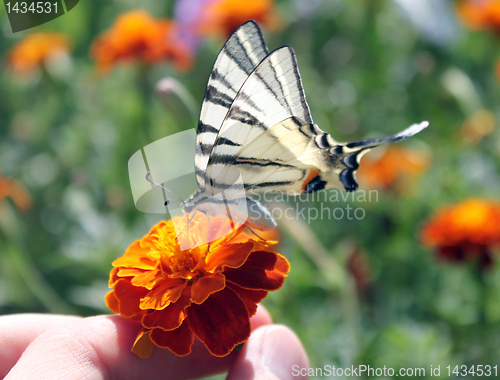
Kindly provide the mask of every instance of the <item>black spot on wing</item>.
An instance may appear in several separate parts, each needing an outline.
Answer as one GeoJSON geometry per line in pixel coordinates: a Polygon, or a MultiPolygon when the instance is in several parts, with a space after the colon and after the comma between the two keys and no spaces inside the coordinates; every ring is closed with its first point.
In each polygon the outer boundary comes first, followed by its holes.
{"type": "Polygon", "coordinates": [[[343,146],[339,145],[336,146],[332,148],[331,147],[330,153],[335,154],[342,154],[343,152],[343,146]]]}
{"type": "Polygon", "coordinates": [[[343,161],[347,168],[342,171],[339,177],[340,181],[342,182],[344,186],[346,191],[354,191],[358,189],[358,185],[354,177],[354,172],[359,168],[358,155],[367,148],[365,148],[349,154],[344,157],[343,161]]]}
{"type": "Polygon", "coordinates": [[[327,183],[327,182],[322,180],[320,175],[319,175],[315,177],[305,186],[305,191],[306,193],[310,193],[324,189],[327,183]]]}
{"type": "Polygon", "coordinates": [[[328,135],[325,133],[317,137],[316,141],[319,147],[323,149],[326,149],[330,147],[330,145],[328,141],[328,135]]]}
{"type": "Polygon", "coordinates": [[[354,171],[350,169],[344,169],[340,174],[339,178],[341,182],[342,182],[344,186],[346,191],[351,192],[349,191],[354,191],[358,189],[358,185],[354,177],[354,171]]]}
{"type": "Polygon", "coordinates": [[[347,155],[344,157],[343,161],[347,168],[354,170],[358,169],[359,165],[358,160],[358,154],[363,151],[361,150],[360,150],[347,155]]]}

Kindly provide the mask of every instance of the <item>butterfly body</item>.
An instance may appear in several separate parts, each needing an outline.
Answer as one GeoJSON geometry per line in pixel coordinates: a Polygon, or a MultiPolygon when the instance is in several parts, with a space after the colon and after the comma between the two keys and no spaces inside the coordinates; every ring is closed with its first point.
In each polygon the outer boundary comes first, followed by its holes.
{"type": "Polygon", "coordinates": [[[240,220],[257,229],[266,230],[276,225],[269,212],[258,202],[249,196],[255,192],[285,192],[291,194],[309,193],[330,188],[343,188],[348,191],[357,190],[355,172],[364,153],[379,145],[400,141],[412,136],[427,126],[427,122],[415,124],[398,134],[383,138],[345,143],[337,142],[313,122],[305,96],[294,51],[291,47],[286,46],[269,53],[257,24],[251,21],[242,25],[231,35],[218,56],[208,82],[199,120],[195,153],[195,175],[199,189],[183,205],[185,213],[197,210],[210,214],[227,213],[236,220],[240,220]]]}

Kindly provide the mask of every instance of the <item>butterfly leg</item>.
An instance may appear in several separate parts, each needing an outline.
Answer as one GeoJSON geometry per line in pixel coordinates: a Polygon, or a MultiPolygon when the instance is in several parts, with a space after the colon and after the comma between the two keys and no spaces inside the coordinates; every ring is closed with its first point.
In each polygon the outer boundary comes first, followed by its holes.
{"type": "Polygon", "coordinates": [[[267,241],[267,240],[258,235],[252,227],[247,223],[236,218],[232,216],[229,216],[230,219],[235,222],[238,223],[246,225],[247,228],[258,238],[263,241],[267,241]]]}
{"type": "MultiPolygon", "coordinates": [[[[185,227],[177,234],[177,236],[181,236],[184,231],[188,230],[190,224],[194,218],[198,210],[195,210],[192,215],[187,222],[185,227]]],[[[188,217],[188,216],[186,213],[186,221],[188,217]]]]}

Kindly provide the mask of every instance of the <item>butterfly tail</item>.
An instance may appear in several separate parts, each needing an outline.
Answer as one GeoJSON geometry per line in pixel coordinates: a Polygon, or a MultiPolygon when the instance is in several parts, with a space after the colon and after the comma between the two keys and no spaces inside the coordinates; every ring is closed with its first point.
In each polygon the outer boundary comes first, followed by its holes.
{"type": "Polygon", "coordinates": [[[346,191],[357,191],[358,185],[355,179],[355,172],[359,167],[360,158],[371,149],[379,146],[402,141],[418,133],[424,129],[430,124],[426,121],[417,124],[414,124],[396,135],[373,139],[367,139],[348,143],[336,146],[331,149],[331,153],[336,154],[342,154],[343,158],[342,160],[346,168],[340,172],[339,178],[344,186],[346,191]]]}
{"type": "Polygon", "coordinates": [[[371,149],[378,146],[397,142],[402,141],[418,133],[427,127],[430,124],[426,121],[425,121],[418,124],[414,124],[409,127],[396,135],[373,139],[368,139],[357,141],[351,142],[344,145],[344,147],[352,149],[356,148],[367,149],[371,149]]]}

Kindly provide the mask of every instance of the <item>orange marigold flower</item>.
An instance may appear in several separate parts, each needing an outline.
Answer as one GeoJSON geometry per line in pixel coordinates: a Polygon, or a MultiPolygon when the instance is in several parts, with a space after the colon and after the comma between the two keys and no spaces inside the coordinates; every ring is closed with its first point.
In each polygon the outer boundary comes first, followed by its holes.
{"type": "Polygon", "coordinates": [[[496,124],[496,119],[493,113],[488,110],[484,109],[479,109],[466,119],[460,128],[460,134],[463,141],[468,144],[477,144],[486,136],[490,134],[494,131],[496,124]]]}
{"type": "Polygon", "coordinates": [[[231,222],[226,218],[210,218],[211,231],[216,231],[224,236],[214,241],[183,251],[179,247],[179,239],[185,239],[191,247],[203,242],[209,231],[206,216],[198,213],[184,230],[187,222],[186,217],[177,217],[167,222],[163,221],[154,226],[146,236],[130,245],[123,256],[114,261],[109,283],[113,290],[106,295],[106,303],[112,311],[141,322],[142,328],[132,349],[140,357],[148,357],[155,345],[168,349],[180,357],[190,354],[195,335],[214,356],[224,356],[230,353],[235,346],[247,340],[250,334],[250,317],[256,313],[258,303],[265,298],[268,292],[278,290],[282,285],[289,270],[289,263],[282,255],[266,250],[270,243],[261,241],[245,231],[245,224],[231,230],[231,222]],[[173,224],[184,231],[177,237],[173,224]]]}
{"type": "Polygon", "coordinates": [[[425,245],[438,248],[438,255],[442,258],[451,261],[462,261],[478,258],[482,265],[486,266],[492,263],[491,254],[492,250],[500,244],[500,202],[480,199],[469,199],[464,202],[446,207],[438,211],[426,224],[421,233],[421,239],[425,245]]]}
{"type": "Polygon", "coordinates": [[[10,197],[14,203],[20,210],[25,211],[29,210],[31,207],[32,201],[30,196],[27,190],[17,181],[13,179],[5,178],[0,175],[0,200],[10,197]]]}
{"type": "Polygon", "coordinates": [[[477,30],[491,29],[500,33],[500,1],[496,0],[464,0],[457,3],[457,11],[459,16],[467,27],[477,30]]]}
{"type": "Polygon", "coordinates": [[[136,10],[120,15],[110,30],[101,35],[92,45],[91,53],[97,62],[98,67],[101,72],[107,72],[116,62],[138,60],[144,63],[156,63],[169,60],[173,62],[178,70],[186,70],[192,65],[192,52],[189,44],[180,37],[176,22],[164,19],[155,19],[144,10],[136,10]]]}
{"type": "Polygon", "coordinates": [[[247,21],[252,20],[269,28],[275,28],[279,27],[281,23],[280,18],[273,8],[274,4],[272,0],[255,0],[244,2],[237,0],[214,0],[208,4],[201,22],[201,33],[216,34],[226,37],[230,36],[235,29],[247,21]]]}
{"type": "Polygon", "coordinates": [[[9,55],[8,60],[8,64],[15,72],[22,73],[27,73],[41,67],[47,60],[69,52],[70,46],[68,39],[63,34],[57,33],[40,32],[27,35],[18,44],[14,46],[9,55]]]}
{"type": "Polygon", "coordinates": [[[360,182],[369,188],[384,188],[389,189],[399,185],[402,181],[419,177],[427,168],[430,164],[430,158],[423,152],[413,149],[395,146],[388,146],[382,156],[373,159],[369,154],[363,158],[363,162],[357,172],[360,182]]]}

